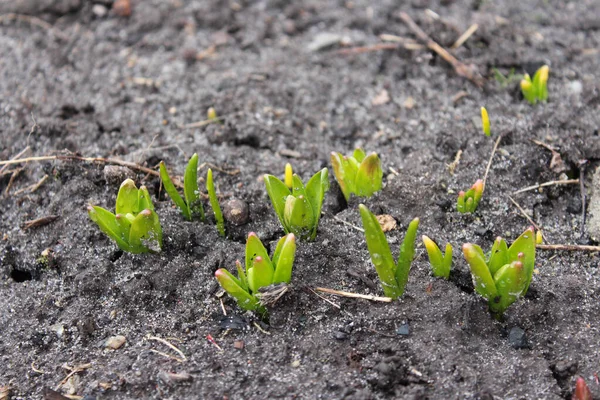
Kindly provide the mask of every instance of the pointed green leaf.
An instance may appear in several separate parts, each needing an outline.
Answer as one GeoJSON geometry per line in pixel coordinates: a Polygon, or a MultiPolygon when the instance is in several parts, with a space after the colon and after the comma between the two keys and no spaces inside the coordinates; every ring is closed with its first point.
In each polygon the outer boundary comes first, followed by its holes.
{"type": "Polygon", "coordinates": [[[222,268],[215,271],[215,277],[223,289],[232,297],[233,297],[241,308],[248,311],[252,311],[258,309],[258,300],[247,291],[240,286],[240,281],[236,279],[233,275],[226,270],[222,268]]]}
{"type": "Polygon", "coordinates": [[[173,183],[167,171],[164,161],[161,161],[159,166],[160,172],[160,176],[165,190],[169,196],[173,201],[180,209],[185,218],[190,221],[192,219],[190,210],[188,206],[178,192],[173,183]]]}
{"type": "Polygon", "coordinates": [[[527,292],[530,284],[535,266],[535,237],[534,228],[530,227],[514,241],[508,249],[508,262],[520,261],[523,265],[523,269],[527,278],[523,295],[527,292]],[[522,254],[521,258],[518,256],[522,254]]]}
{"type": "Polygon", "coordinates": [[[118,223],[115,215],[109,211],[99,206],[88,206],[88,214],[92,221],[96,223],[102,232],[103,232],[110,238],[116,242],[119,248],[125,251],[129,251],[129,246],[123,235],[121,225],[118,223]]]}
{"type": "Polygon", "coordinates": [[[375,216],[368,209],[365,205],[360,204],[359,208],[363,225],[365,232],[365,237],[370,255],[382,285],[385,295],[394,299],[398,298],[403,291],[397,286],[395,272],[396,266],[386,238],[378,221],[375,216]]]}
{"type": "Polygon", "coordinates": [[[369,197],[382,188],[382,181],[383,173],[380,160],[376,153],[372,153],[360,163],[356,176],[356,181],[355,185],[356,189],[356,195],[364,197],[369,197]]]}
{"type": "Polygon", "coordinates": [[[410,223],[403,241],[400,247],[400,252],[395,275],[397,284],[400,290],[400,296],[404,291],[404,289],[408,281],[408,278],[415,251],[415,242],[419,223],[419,219],[415,218],[410,223]]]}
{"type": "Polygon", "coordinates": [[[162,243],[162,231],[158,216],[154,211],[147,209],[139,213],[132,222],[129,235],[130,252],[135,253],[142,253],[150,251],[156,253],[161,251],[162,243]]]}
{"type": "Polygon", "coordinates": [[[253,259],[253,266],[247,271],[248,285],[252,293],[257,293],[260,288],[268,286],[272,284],[273,282],[274,269],[268,257],[266,259],[258,256],[253,259]]]}
{"type": "Polygon", "coordinates": [[[129,241],[129,235],[131,224],[134,218],[132,214],[122,215],[124,214],[117,214],[115,217],[117,224],[119,225],[121,238],[125,241],[129,241]]]}
{"type": "Polygon", "coordinates": [[[444,268],[448,273],[448,277],[451,270],[452,265],[453,249],[451,244],[447,243],[445,250],[444,258],[443,262],[444,268]]]}
{"type": "Polygon", "coordinates": [[[221,236],[225,236],[224,221],[223,216],[216,193],[213,178],[212,170],[209,167],[207,174],[206,184],[206,188],[208,193],[211,206],[215,218],[218,231],[221,236]]]}
{"type": "Polygon", "coordinates": [[[525,287],[527,280],[523,266],[521,262],[515,261],[500,268],[494,276],[495,285],[497,289],[497,296],[489,300],[490,310],[495,313],[501,314],[524,293],[525,287]]]}
{"type": "Polygon", "coordinates": [[[284,219],[291,232],[303,239],[309,239],[314,227],[314,218],[313,211],[309,202],[304,196],[295,197],[291,195],[287,197],[284,212],[284,219]]]}
{"type": "Polygon", "coordinates": [[[291,280],[293,264],[294,263],[296,248],[295,237],[293,233],[290,233],[280,239],[274,252],[272,262],[275,269],[272,283],[276,284],[284,282],[289,284],[291,280]]]}
{"type": "MultiPolygon", "coordinates": [[[[443,278],[448,279],[450,271],[449,266],[445,263],[445,259],[441,251],[436,243],[427,236],[423,235],[422,238],[424,244],[427,252],[434,276],[443,278]]],[[[448,250],[448,247],[445,248],[448,250]]],[[[451,252],[451,246],[450,249],[451,252]]]]}
{"type": "Polygon", "coordinates": [[[139,190],[138,191],[138,206],[136,212],[137,213],[138,213],[143,210],[146,209],[154,210],[154,206],[146,186],[141,186],[139,190]]]}
{"type": "Polygon", "coordinates": [[[254,263],[254,259],[257,257],[261,257],[266,260],[270,260],[266,249],[258,237],[253,231],[248,234],[245,250],[245,268],[247,273],[251,269],[254,263]]]}
{"type": "Polygon", "coordinates": [[[117,196],[116,203],[116,214],[125,214],[129,213],[136,214],[140,211],[138,208],[138,190],[133,180],[127,178],[121,185],[117,196]]]}
{"type": "Polygon", "coordinates": [[[509,263],[508,256],[508,249],[506,241],[500,237],[498,237],[493,244],[491,252],[487,262],[489,271],[493,275],[503,266],[509,263]]]}
{"type": "Polygon", "coordinates": [[[186,203],[189,208],[191,216],[198,215],[200,220],[204,221],[205,217],[199,190],[198,185],[197,171],[198,159],[198,155],[194,153],[187,164],[184,176],[184,195],[186,203]]]}
{"type": "Polygon", "coordinates": [[[458,195],[457,202],[457,211],[461,213],[465,213],[466,211],[465,199],[465,195],[464,191],[460,191],[458,195]]]}
{"type": "Polygon", "coordinates": [[[314,240],[316,236],[325,194],[329,189],[329,184],[328,169],[324,168],[316,173],[308,182],[305,189],[307,198],[311,206],[314,218],[313,227],[311,234],[310,240],[314,240]]]}
{"type": "Polygon", "coordinates": [[[365,151],[361,148],[356,148],[358,149],[355,149],[352,156],[354,157],[359,164],[365,159],[366,155],[365,151]]]}
{"type": "Polygon", "coordinates": [[[240,261],[236,259],[236,267],[238,274],[238,282],[241,288],[248,292],[249,292],[248,281],[242,265],[240,261]]]}
{"type": "Polygon", "coordinates": [[[264,178],[266,189],[274,209],[281,223],[286,234],[290,232],[289,227],[285,221],[284,214],[286,199],[291,193],[285,184],[275,176],[266,174],[264,178]]]}
{"type": "Polygon", "coordinates": [[[480,247],[473,244],[467,243],[463,245],[463,250],[464,256],[470,267],[474,286],[477,293],[478,293],[488,300],[493,299],[497,296],[497,292],[495,283],[486,264],[483,253],[480,247]]]}
{"type": "Polygon", "coordinates": [[[360,164],[354,157],[348,157],[344,156],[342,159],[342,166],[345,172],[345,180],[350,194],[352,193],[356,193],[356,179],[360,164]]]}
{"type": "MultiPolygon", "coordinates": [[[[349,200],[351,193],[351,191],[347,181],[349,177],[346,176],[346,172],[343,165],[343,158],[342,154],[336,152],[332,152],[330,157],[332,166],[336,180],[346,200],[349,200]]],[[[350,178],[354,179],[354,177],[350,178]]]]}

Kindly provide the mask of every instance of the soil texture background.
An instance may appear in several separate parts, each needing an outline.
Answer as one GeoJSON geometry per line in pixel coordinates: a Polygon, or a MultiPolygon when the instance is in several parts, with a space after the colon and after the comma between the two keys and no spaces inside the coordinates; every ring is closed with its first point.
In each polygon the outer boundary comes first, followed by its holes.
{"type": "Polygon", "coordinates": [[[600,398],[600,281],[598,253],[538,250],[534,277],[528,295],[509,308],[501,322],[490,316],[485,301],[476,295],[460,248],[467,241],[489,249],[497,235],[512,241],[531,224],[509,197],[543,230],[547,243],[598,245],[584,219],[592,194],[593,173],[600,161],[600,1],[568,1],[466,0],[303,1],[131,0],[130,16],[124,0],[0,1],[0,159],[58,155],[113,158],[155,169],[161,159],[180,177],[192,152],[200,155],[200,177],[211,164],[222,203],[238,198],[249,206],[248,221],[242,225],[227,224],[228,238],[220,238],[213,223],[186,222],[161,189],[159,178],[136,169],[70,159],[38,161],[0,166],[0,384],[12,399],[56,399],[59,394],[89,399],[570,399],[576,377],[584,377],[595,398],[600,398]],[[331,150],[349,154],[357,145],[379,153],[384,170],[384,189],[370,199],[345,202],[330,170],[330,184],[316,241],[300,242],[290,290],[270,311],[268,322],[243,313],[228,296],[222,296],[213,274],[220,266],[235,271],[235,260],[243,258],[246,235],[253,230],[270,248],[283,233],[265,191],[262,174],[282,175],[287,161],[304,180],[329,163],[331,150]],[[419,243],[405,295],[393,304],[316,294],[316,286],[379,296],[383,295],[366,247],[357,206],[362,201],[377,214],[392,215],[398,227],[387,234],[395,255],[410,219],[421,218],[419,232],[455,249],[452,277],[448,281],[432,278],[424,247],[419,243]],[[164,229],[164,250],[158,255],[123,254],[88,218],[85,207],[90,203],[113,209],[120,182],[129,177],[149,188],[164,229]],[[400,18],[404,11],[434,40],[447,49],[474,23],[478,30],[452,53],[485,79],[482,89],[458,75],[448,63],[426,47],[381,41],[382,33],[416,41],[415,33],[400,18]],[[546,64],[550,66],[549,103],[532,106],[521,97],[517,76],[546,64]],[[502,135],[481,203],[473,216],[455,212],[456,194],[483,177],[495,139],[502,135]],[[517,194],[513,191],[543,182],[581,178],[582,184],[554,185],[517,194]],[[486,106],[492,120],[492,138],[481,134],[479,107],[486,106]],[[224,123],[190,125],[205,119],[208,107],[214,107],[224,123]],[[126,340],[117,350],[107,348],[119,335],[126,340]],[[453,173],[447,168],[462,151],[453,173]]]}

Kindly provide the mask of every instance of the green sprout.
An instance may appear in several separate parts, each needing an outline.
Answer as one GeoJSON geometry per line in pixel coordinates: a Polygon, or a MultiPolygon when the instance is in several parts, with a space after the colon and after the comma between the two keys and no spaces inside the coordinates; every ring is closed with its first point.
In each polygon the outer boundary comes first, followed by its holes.
{"type": "Polygon", "coordinates": [[[437,244],[427,236],[423,235],[422,239],[428,254],[429,260],[432,267],[433,275],[436,277],[441,277],[445,279],[449,278],[452,262],[453,249],[450,243],[446,243],[445,254],[443,254],[437,244]]]}
{"type": "Polygon", "coordinates": [[[206,186],[207,191],[209,196],[209,200],[212,208],[215,219],[218,232],[223,238],[225,235],[224,219],[222,213],[216,193],[213,178],[212,170],[209,168],[207,173],[206,186]]]}
{"type": "Polygon", "coordinates": [[[397,263],[395,262],[384,233],[379,222],[374,214],[364,205],[360,203],[359,207],[365,234],[367,244],[370,255],[382,285],[384,294],[392,299],[396,299],[402,295],[406,286],[410,269],[414,254],[416,234],[419,222],[418,218],[413,219],[409,225],[404,239],[401,244],[400,251],[397,263]]]}
{"type": "Polygon", "coordinates": [[[525,74],[520,83],[521,90],[525,99],[531,104],[535,104],[539,101],[542,102],[546,102],[548,97],[547,84],[549,73],[549,67],[546,64],[537,70],[532,80],[528,74],[525,74]]]}
{"type": "Polygon", "coordinates": [[[482,196],[484,189],[484,185],[483,181],[479,178],[473,185],[466,193],[464,191],[460,191],[458,196],[457,203],[457,210],[461,213],[473,213],[477,208],[482,196]]]}
{"type": "Polygon", "coordinates": [[[100,206],[88,206],[88,214],[104,233],[117,243],[118,247],[124,251],[132,253],[160,252],[162,245],[162,231],[158,216],[155,210],[146,186],[142,186],[138,189],[132,179],[127,179],[121,184],[116,201],[116,215],[100,206]]]}
{"type": "Polygon", "coordinates": [[[271,259],[266,249],[256,234],[252,232],[248,236],[245,251],[245,269],[238,260],[236,263],[238,278],[223,268],[219,269],[215,272],[215,277],[223,289],[236,300],[241,309],[252,311],[256,311],[264,315],[266,311],[262,296],[265,288],[278,284],[290,284],[296,248],[295,237],[293,233],[288,234],[279,240],[271,259]]]}
{"type": "Polygon", "coordinates": [[[185,218],[189,221],[198,216],[200,220],[204,221],[205,217],[197,181],[197,174],[198,156],[195,152],[190,159],[187,165],[184,176],[184,198],[179,194],[168,173],[164,161],[160,161],[160,176],[165,190],[174,202],[180,209],[185,218]]]}
{"type": "Polygon", "coordinates": [[[481,107],[481,115],[483,131],[486,136],[491,136],[491,130],[489,116],[487,111],[485,107],[481,107]]]}
{"type": "Polygon", "coordinates": [[[382,181],[383,173],[380,160],[377,154],[373,152],[367,156],[361,148],[355,150],[352,156],[345,156],[336,152],[331,152],[331,161],[336,179],[347,201],[352,194],[362,197],[369,197],[382,188],[382,181]]]}
{"type": "Polygon", "coordinates": [[[292,178],[292,189],[288,188],[284,182],[272,175],[264,175],[266,189],[276,213],[286,234],[293,233],[302,239],[309,240],[315,239],[325,193],[329,189],[328,172],[326,167],[313,176],[305,186],[295,173],[292,178]]]}
{"type": "Polygon", "coordinates": [[[463,244],[463,253],[470,267],[476,292],[488,300],[489,309],[497,317],[501,316],[508,307],[527,292],[531,281],[535,262],[535,235],[533,227],[530,227],[508,247],[506,241],[499,236],[495,241],[489,255],[486,258],[480,246],[469,243],[463,244]]]}

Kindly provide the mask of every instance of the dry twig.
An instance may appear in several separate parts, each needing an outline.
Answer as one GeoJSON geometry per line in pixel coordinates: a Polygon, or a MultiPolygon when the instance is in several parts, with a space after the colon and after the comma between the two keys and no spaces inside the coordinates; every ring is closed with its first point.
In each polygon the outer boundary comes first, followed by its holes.
{"type": "Polygon", "coordinates": [[[456,49],[460,47],[476,32],[478,28],[478,24],[473,24],[459,37],[451,47],[452,49],[456,49]]]}
{"type": "Polygon", "coordinates": [[[316,287],[315,290],[321,292],[335,295],[343,297],[355,298],[359,298],[373,301],[386,302],[391,302],[394,300],[389,297],[380,297],[376,296],[359,294],[350,292],[340,291],[332,289],[326,288],[316,287]]]}
{"type": "Polygon", "coordinates": [[[600,246],[582,245],[575,245],[553,244],[537,244],[536,247],[537,249],[546,250],[554,250],[577,251],[583,251],[600,252],[600,246]]]}
{"type": "Polygon", "coordinates": [[[549,186],[560,185],[577,184],[580,182],[579,179],[572,179],[570,180],[563,180],[551,181],[523,188],[512,193],[513,195],[521,193],[538,189],[549,186]]]}
{"type": "Polygon", "coordinates": [[[153,351],[160,354],[176,360],[180,362],[184,362],[187,361],[187,358],[181,350],[166,340],[159,337],[156,337],[151,335],[147,335],[146,338],[148,340],[152,340],[157,341],[165,345],[180,355],[180,358],[168,355],[168,354],[157,351],[158,350],[150,349],[153,351]]]}
{"type": "Polygon", "coordinates": [[[35,228],[47,225],[59,218],[59,216],[57,215],[51,215],[47,216],[32,220],[29,220],[25,222],[22,228],[24,230],[35,228]]]}
{"type": "Polygon", "coordinates": [[[32,16],[13,13],[9,13],[0,15],[0,22],[5,21],[9,21],[13,20],[22,21],[41,28],[48,31],[64,41],[68,41],[69,37],[61,31],[57,29],[47,22],[39,18],[32,16]]]}
{"type": "Polygon", "coordinates": [[[484,190],[486,184],[488,175],[491,167],[492,161],[498,146],[502,138],[501,134],[497,139],[495,143],[491,154],[487,164],[484,176],[483,182],[484,190]]]}

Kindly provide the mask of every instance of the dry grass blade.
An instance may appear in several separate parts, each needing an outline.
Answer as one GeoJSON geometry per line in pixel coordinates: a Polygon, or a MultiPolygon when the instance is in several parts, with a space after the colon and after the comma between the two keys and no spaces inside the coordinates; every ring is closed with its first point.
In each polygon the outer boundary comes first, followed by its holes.
{"type": "MultiPolygon", "coordinates": [[[[181,350],[166,340],[161,338],[149,335],[145,338],[149,340],[157,341],[165,345],[174,351],[180,356],[179,358],[167,355],[170,358],[176,359],[177,361],[182,362],[187,361],[187,358],[181,350]]],[[[153,349],[151,350],[162,355],[166,355],[166,353],[163,353],[153,349]]]]}
{"type": "Polygon", "coordinates": [[[30,220],[25,222],[22,228],[24,230],[35,228],[47,225],[59,218],[59,216],[57,215],[51,215],[43,217],[34,220],[30,220]]]}
{"type": "Polygon", "coordinates": [[[546,250],[554,250],[577,251],[581,251],[600,252],[600,246],[582,245],[576,245],[554,244],[539,244],[535,246],[537,249],[546,250]]]}
{"type": "Polygon", "coordinates": [[[321,292],[335,295],[343,297],[356,298],[364,299],[373,301],[384,302],[391,302],[394,300],[389,297],[382,297],[369,295],[365,295],[356,293],[341,291],[336,290],[327,288],[316,287],[315,290],[321,292]]]}
{"type": "Polygon", "coordinates": [[[565,180],[551,181],[540,184],[533,185],[516,191],[512,193],[513,195],[529,191],[536,190],[541,188],[550,186],[561,185],[578,184],[580,183],[579,179],[573,179],[569,180],[565,180]]]}

